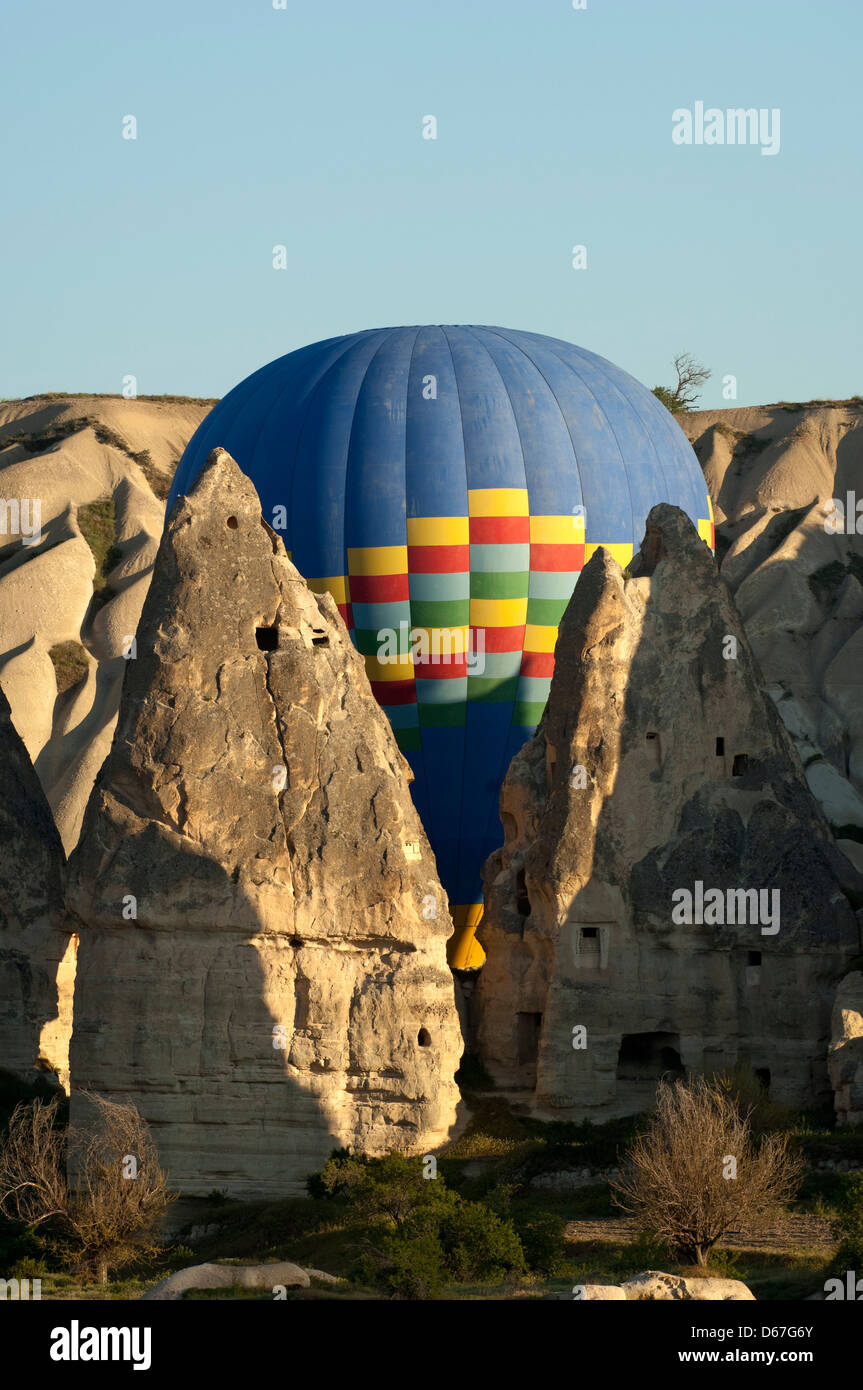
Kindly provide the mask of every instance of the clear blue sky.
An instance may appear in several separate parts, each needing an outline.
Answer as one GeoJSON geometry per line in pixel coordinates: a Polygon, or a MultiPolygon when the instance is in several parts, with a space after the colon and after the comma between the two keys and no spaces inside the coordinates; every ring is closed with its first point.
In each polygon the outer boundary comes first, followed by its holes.
{"type": "Polygon", "coordinates": [[[577,13],[569,0],[291,0],[280,11],[267,0],[4,0],[0,90],[3,143],[3,330],[0,345],[0,396],[51,390],[120,392],[124,375],[135,374],[139,392],[219,395],[271,358],[320,338],[378,325],[429,322],[493,323],[558,335],[607,356],[650,385],[668,380],[671,355],[688,348],[715,371],[701,404],[722,406],[721,376],[738,376],[738,404],[863,393],[860,353],[863,102],[863,3],[846,0],[594,0],[577,13]],[[671,111],[700,100],[707,105],[781,108],[781,151],[771,158],[755,147],[673,145],[671,111]],[[430,113],[438,119],[438,140],[422,140],[421,120],[430,113]],[[572,270],[571,247],[587,245],[587,270],[572,270]],[[271,268],[275,244],[287,246],[288,269],[271,268]],[[122,139],[122,118],[136,116],[138,140],[122,139]]]}

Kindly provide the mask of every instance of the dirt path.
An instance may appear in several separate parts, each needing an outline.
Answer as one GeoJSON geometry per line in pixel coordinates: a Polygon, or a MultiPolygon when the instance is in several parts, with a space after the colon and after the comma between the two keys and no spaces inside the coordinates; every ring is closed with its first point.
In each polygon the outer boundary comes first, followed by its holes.
{"type": "MultiPolygon", "coordinates": [[[[744,1239],[730,1238],[719,1242],[719,1246],[737,1250],[760,1251],[778,1254],[791,1254],[805,1250],[811,1250],[828,1253],[833,1249],[836,1243],[831,1234],[829,1219],[816,1214],[790,1215],[780,1223],[765,1226],[757,1235],[744,1239]]],[[[568,1223],[565,1232],[566,1239],[573,1243],[608,1242],[622,1243],[633,1240],[637,1232],[633,1218],[597,1218],[588,1220],[576,1220],[568,1223]]]]}

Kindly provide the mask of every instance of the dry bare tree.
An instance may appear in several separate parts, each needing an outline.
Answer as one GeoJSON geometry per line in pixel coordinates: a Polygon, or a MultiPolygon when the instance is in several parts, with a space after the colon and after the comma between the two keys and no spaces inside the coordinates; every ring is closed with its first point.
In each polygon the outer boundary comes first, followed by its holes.
{"type": "Polygon", "coordinates": [[[675,414],[691,410],[700,393],[701,388],[711,376],[711,370],[698,363],[691,353],[678,353],[672,361],[677,377],[677,384],[673,387],[656,386],[654,392],[670,412],[675,414]]]}
{"type": "Polygon", "coordinates": [[[697,1077],[658,1085],[656,1109],[647,1128],[631,1145],[619,1180],[611,1184],[616,1205],[636,1216],[639,1225],[663,1238],[689,1263],[705,1264],[712,1248],[722,1236],[747,1234],[794,1195],[803,1169],[802,1158],[789,1151],[787,1134],[769,1133],[756,1142],[751,1130],[749,1109],[742,1110],[721,1081],[697,1077]]]}
{"type": "Polygon", "coordinates": [[[104,1284],[110,1268],[118,1268],[159,1249],[158,1231],[162,1216],[173,1199],[147,1125],[133,1105],[116,1103],[88,1092],[89,1123],[65,1131],[58,1125],[59,1096],[46,1103],[20,1103],[11,1116],[8,1134],[0,1149],[0,1211],[10,1220],[21,1222],[33,1229],[44,1228],[46,1242],[75,1263],[80,1273],[96,1274],[104,1284]]]}

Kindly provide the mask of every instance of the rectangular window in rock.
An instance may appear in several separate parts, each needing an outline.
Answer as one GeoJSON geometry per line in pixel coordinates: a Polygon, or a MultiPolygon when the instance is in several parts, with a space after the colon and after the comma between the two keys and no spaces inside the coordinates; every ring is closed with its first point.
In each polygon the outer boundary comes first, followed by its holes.
{"type": "Polygon", "coordinates": [[[535,1065],[538,1059],[539,1045],[543,1017],[542,1013],[519,1012],[517,1016],[517,1033],[518,1065],[535,1065]]]}
{"type": "Polygon", "coordinates": [[[599,971],[607,968],[609,961],[609,948],[615,923],[599,923],[595,925],[587,925],[576,922],[569,924],[570,940],[574,966],[579,970],[599,971]]]}
{"type": "Polygon", "coordinates": [[[756,986],[760,985],[762,976],[762,953],[757,950],[750,950],[747,954],[747,964],[745,974],[745,978],[747,986],[756,986]]]}

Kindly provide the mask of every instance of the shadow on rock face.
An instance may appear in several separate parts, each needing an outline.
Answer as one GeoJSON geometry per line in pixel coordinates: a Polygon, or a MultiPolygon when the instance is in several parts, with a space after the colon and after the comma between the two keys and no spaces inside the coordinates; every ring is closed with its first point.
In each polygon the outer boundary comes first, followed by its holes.
{"type": "Polygon", "coordinates": [[[336,1147],[420,1153],[444,1141],[454,1121],[458,1094],[453,1079],[462,1045],[444,948],[451,924],[431,852],[411,799],[407,769],[331,597],[312,594],[285,555],[280,539],[262,522],[257,494],[227,454],[216,450],[188,498],[179,498],[169,518],[139,629],[137,659],[128,664],[115,743],[88,806],[81,841],[70,862],[69,903],[83,924],[72,1056],[73,1086],[133,1100],[150,1124],[173,1182],[191,1194],[219,1188],[241,1197],[290,1192],[336,1147]]]}

